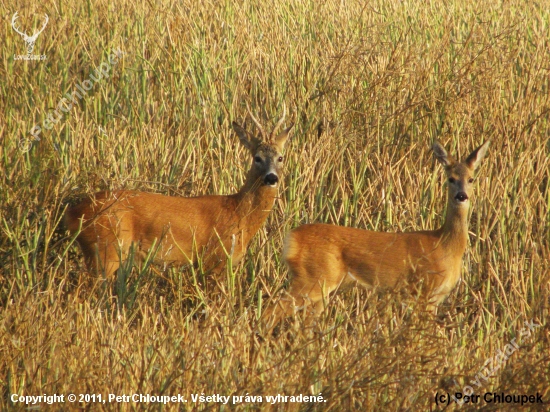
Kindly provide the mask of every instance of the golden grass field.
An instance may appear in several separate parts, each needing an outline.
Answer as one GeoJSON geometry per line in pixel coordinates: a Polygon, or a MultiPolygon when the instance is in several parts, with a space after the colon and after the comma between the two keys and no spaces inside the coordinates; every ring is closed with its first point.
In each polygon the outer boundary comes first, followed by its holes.
{"type": "Polygon", "coordinates": [[[526,406],[523,410],[545,410],[550,402],[550,330],[547,323],[550,301],[550,131],[550,1],[385,1],[177,2],[47,2],[1,1],[0,121],[0,410],[24,410],[25,404],[13,402],[13,395],[123,394],[182,395],[188,402],[167,404],[99,402],[40,404],[46,410],[309,410],[340,411],[517,410],[517,405],[488,403],[436,405],[435,394],[476,393],[541,394],[545,404],[526,406]],[[172,195],[229,194],[238,191],[251,160],[231,129],[231,121],[244,122],[247,104],[268,129],[278,120],[284,104],[296,125],[285,151],[285,173],[278,199],[266,225],[251,242],[246,258],[216,280],[193,268],[151,266],[125,267],[114,290],[87,272],[78,247],[59,224],[66,206],[97,190],[125,188],[172,195]],[[335,296],[317,323],[305,328],[300,318],[290,321],[271,334],[258,327],[259,315],[286,285],[288,273],[280,257],[285,232],[305,222],[323,222],[382,231],[436,229],[444,219],[446,195],[445,175],[429,149],[437,137],[452,154],[466,155],[485,140],[493,140],[478,174],[471,211],[469,245],[463,263],[463,279],[434,317],[411,299],[395,294],[356,288],[335,296]],[[67,113],[54,114],[60,99],[90,77],[118,49],[124,54],[67,113]],[[19,29],[40,29],[46,12],[50,22],[37,39],[33,54],[46,55],[45,61],[23,61],[13,56],[26,54],[26,44],[10,23],[17,10],[19,29]],[[323,403],[266,402],[267,395],[322,395],[323,403]],[[191,400],[197,395],[243,396],[242,402],[224,404],[191,400]],[[37,123],[42,129],[38,142],[28,133],[37,123]]]}

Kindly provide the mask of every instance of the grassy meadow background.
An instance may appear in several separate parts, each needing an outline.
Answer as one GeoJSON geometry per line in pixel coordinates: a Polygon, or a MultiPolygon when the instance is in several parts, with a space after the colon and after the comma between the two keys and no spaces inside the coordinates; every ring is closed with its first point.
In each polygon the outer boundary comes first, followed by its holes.
{"type": "MultiPolygon", "coordinates": [[[[287,1],[151,2],[124,0],[119,2],[1,1],[0,126],[0,400],[1,409],[23,409],[10,401],[11,394],[33,395],[74,393],[184,395],[189,403],[164,407],[154,404],[73,404],[72,408],[139,410],[145,409],[224,410],[437,410],[434,394],[460,392],[469,384],[477,393],[541,394],[550,403],[550,330],[547,324],[550,301],[550,121],[550,2],[508,1],[287,1]],[[297,122],[285,153],[285,174],[274,209],[240,266],[215,280],[194,269],[153,266],[125,269],[114,294],[100,280],[87,274],[80,251],[59,225],[66,205],[97,190],[129,188],[170,195],[229,194],[238,190],[252,161],[230,128],[231,121],[244,122],[247,102],[266,128],[271,128],[287,105],[287,123],[297,122]],[[433,318],[418,305],[393,294],[355,289],[336,295],[316,326],[304,328],[299,319],[270,335],[258,329],[258,316],[285,285],[288,273],[279,257],[284,233],[305,222],[325,222],[382,231],[434,230],[443,222],[446,196],[445,176],[429,149],[434,137],[461,158],[487,139],[493,140],[478,176],[471,210],[469,247],[464,259],[463,280],[433,318]],[[66,93],[71,93],[118,48],[124,53],[118,64],[68,113],[27,150],[20,143],[36,123],[41,125],[66,93]],[[222,395],[323,395],[323,404],[245,403],[233,406],[190,402],[191,394],[222,395]],[[33,54],[46,54],[46,61],[16,61],[13,56],[27,53],[24,41],[10,28],[13,12],[19,11],[19,27],[30,33],[48,13],[49,24],[37,40],[33,54]],[[471,383],[514,338],[520,347],[479,387],[471,383]],[[541,325],[529,335],[519,336],[527,320],[541,325]]],[[[447,409],[513,410],[510,406],[480,404],[447,409]]],[[[46,407],[53,410],[71,407],[67,404],[46,407]]]]}

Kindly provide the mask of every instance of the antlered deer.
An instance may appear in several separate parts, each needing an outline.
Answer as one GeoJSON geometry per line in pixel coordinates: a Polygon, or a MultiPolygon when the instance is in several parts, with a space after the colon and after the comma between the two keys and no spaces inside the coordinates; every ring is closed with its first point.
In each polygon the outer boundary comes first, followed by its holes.
{"type": "Polygon", "coordinates": [[[273,326],[283,317],[289,316],[297,310],[311,308],[315,314],[321,313],[324,305],[323,299],[336,289],[357,283],[364,286],[380,286],[390,288],[405,285],[427,298],[429,307],[433,310],[450,292],[460,279],[462,259],[466,249],[468,236],[468,212],[473,185],[473,174],[488,150],[488,141],[476,149],[462,162],[455,161],[437,140],[433,145],[434,156],[445,168],[448,180],[448,193],[446,218],[442,227],[436,230],[399,233],[384,233],[326,224],[307,224],[293,230],[286,236],[283,256],[290,271],[291,279],[288,294],[266,311],[265,318],[273,326]]]}
{"type": "Polygon", "coordinates": [[[81,247],[89,272],[93,274],[103,273],[108,280],[133,248],[136,258],[142,259],[154,245],[156,261],[179,264],[197,263],[202,258],[203,270],[218,274],[225,268],[228,254],[234,266],[241,260],[251,239],[264,223],[274,204],[283,163],[282,151],[292,125],[277,135],[277,131],[284,121],[285,113],[268,136],[258,121],[249,111],[250,116],[260,133],[258,137],[253,136],[234,121],[232,125],[241,142],[252,154],[252,164],[243,186],[237,194],[222,196],[175,197],[137,191],[99,192],[68,210],[65,215],[65,226],[74,234],[78,232],[77,240],[81,247]]]}

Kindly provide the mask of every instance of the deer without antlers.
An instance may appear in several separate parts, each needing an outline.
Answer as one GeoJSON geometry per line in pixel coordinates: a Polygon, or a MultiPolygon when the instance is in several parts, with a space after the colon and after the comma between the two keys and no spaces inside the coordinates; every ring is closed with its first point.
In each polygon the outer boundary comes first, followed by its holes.
{"type": "Polygon", "coordinates": [[[395,288],[404,284],[427,298],[429,307],[435,310],[455,286],[460,278],[462,258],[466,249],[468,236],[468,213],[474,172],[487,152],[489,141],[477,148],[462,162],[455,161],[437,140],[433,145],[434,156],[445,168],[448,180],[448,193],[446,218],[442,227],[436,230],[400,233],[384,233],[326,224],[310,224],[301,226],[291,231],[286,237],[283,256],[292,276],[287,297],[282,298],[267,310],[264,319],[273,326],[281,319],[294,313],[298,310],[311,308],[314,314],[320,314],[324,308],[323,298],[339,288],[354,284],[395,288]]]}
{"type": "Polygon", "coordinates": [[[37,39],[40,33],[44,30],[47,25],[49,18],[47,14],[45,14],[45,20],[41,29],[35,32],[32,36],[28,36],[25,32],[20,31],[16,26],[16,21],[18,18],[18,12],[15,12],[13,16],[11,21],[13,29],[19,34],[23,37],[23,39],[27,44],[27,51],[30,56],[34,48],[37,39]]]}
{"type": "Polygon", "coordinates": [[[151,248],[155,246],[155,261],[182,264],[196,263],[202,258],[203,270],[218,274],[225,268],[228,254],[234,266],[241,260],[251,239],[264,223],[274,204],[283,163],[282,151],[293,124],[277,135],[277,131],[283,123],[286,111],[271,133],[267,135],[256,118],[249,112],[261,135],[256,138],[234,121],[232,125],[241,142],[251,153],[253,161],[243,186],[237,194],[222,196],[175,197],[135,191],[99,192],[67,211],[64,220],[67,227],[74,235],[81,229],[76,238],[83,252],[88,270],[93,273],[103,272],[108,280],[118,268],[122,259],[126,259],[132,246],[138,259],[143,259],[151,248]]]}

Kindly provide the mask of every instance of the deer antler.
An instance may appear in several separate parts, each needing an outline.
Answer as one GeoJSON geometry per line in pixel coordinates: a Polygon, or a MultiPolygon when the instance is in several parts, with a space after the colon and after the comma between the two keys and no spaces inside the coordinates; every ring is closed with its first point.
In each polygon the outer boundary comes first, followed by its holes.
{"type": "Polygon", "coordinates": [[[282,116],[272,131],[270,137],[272,141],[276,136],[275,136],[277,131],[282,124],[286,116],[286,106],[283,102],[283,114],[282,116]]]}
{"type": "Polygon", "coordinates": [[[12,26],[15,31],[19,34],[25,38],[28,38],[28,35],[25,33],[20,31],[16,26],[16,21],[18,18],[18,12],[16,11],[13,16],[12,19],[12,26]]]}
{"type": "Polygon", "coordinates": [[[258,129],[263,140],[266,141],[266,134],[263,128],[259,122],[253,115],[247,102],[247,107],[248,113],[250,117],[258,129]]]}

